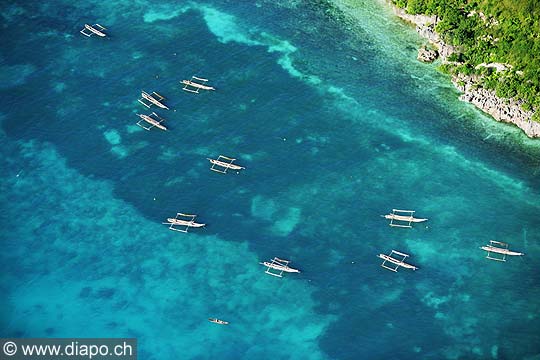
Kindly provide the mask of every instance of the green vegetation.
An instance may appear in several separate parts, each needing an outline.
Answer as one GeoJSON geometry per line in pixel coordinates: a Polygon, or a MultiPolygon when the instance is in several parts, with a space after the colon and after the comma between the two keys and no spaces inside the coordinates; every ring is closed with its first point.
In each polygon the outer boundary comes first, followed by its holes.
{"type": "MultiPolygon", "coordinates": [[[[456,46],[460,52],[451,56],[448,60],[456,62],[456,65],[443,65],[442,70],[452,73],[475,74],[482,75],[484,87],[495,90],[498,96],[507,98],[514,97],[524,101],[523,108],[527,110],[535,109],[540,110],[540,1],[536,0],[392,0],[397,5],[412,14],[438,15],[439,19],[435,29],[446,43],[456,46]],[[500,63],[513,65],[510,70],[498,72],[491,68],[475,67],[482,63],[500,63]]],[[[534,120],[540,121],[540,111],[535,112],[534,120]]]]}

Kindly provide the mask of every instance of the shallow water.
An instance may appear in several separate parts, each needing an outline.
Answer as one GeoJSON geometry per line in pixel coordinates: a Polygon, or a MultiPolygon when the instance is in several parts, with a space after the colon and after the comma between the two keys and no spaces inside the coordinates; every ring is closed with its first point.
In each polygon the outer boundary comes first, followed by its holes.
{"type": "Polygon", "coordinates": [[[7,31],[2,32],[1,82],[2,124],[1,240],[2,305],[1,326],[3,337],[138,337],[141,359],[272,358],[312,359],[525,358],[540,354],[539,274],[540,147],[512,127],[494,122],[458,100],[455,92],[435,69],[415,62],[415,32],[395,19],[377,2],[364,2],[354,14],[342,15],[323,6],[296,1],[228,2],[64,2],[11,2],[0,7],[7,31]],[[135,113],[148,113],[136,100],[141,89],[160,92],[172,111],[155,111],[167,119],[168,133],[140,130],[135,113]],[[393,208],[411,208],[430,221],[410,229],[391,229],[380,216],[393,208]],[[176,212],[194,213],[209,226],[186,235],[169,231],[161,222],[176,212]],[[491,239],[504,241],[527,256],[500,263],[487,261],[479,248],[491,239]],[[393,249],[406,252],[419,270],[394,273],[382,269],[376,255],[393,249]],[[280,279],[267,276],[258,262],[276,256],[290,259],[303,271],[280,279]],[[194,74],[209,78],[218,91],[194,95],[182,92],[178,81],[194,74]],[[222,175],[209,171],[206,157],[233,156],[247,170],[222,175]],[[86,38],[78,33],[83,23],[97,20],[109,29],[110,39],[86,38]],[[207,317],[219,317],[232,323],[225,328],[208,323],[207,317]]]}

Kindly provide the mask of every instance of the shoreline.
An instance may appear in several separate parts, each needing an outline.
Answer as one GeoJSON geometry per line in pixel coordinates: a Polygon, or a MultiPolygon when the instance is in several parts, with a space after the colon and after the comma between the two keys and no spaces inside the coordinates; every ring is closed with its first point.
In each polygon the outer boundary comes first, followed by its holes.
{"type": "MultiPolygon", "coordinates": [[[[451,80],[453,84],[462,94],[459,99],[470,103],[499,122],[503,122],[512,124],[518,127],[530,138],[540,138],[540,123],[532,120],[533,111],[526,111],[522,109],[520,101],[513,99],[500,98],[496,96],[495,91],[489,90],[484,88],[479,85],[479,78],[475,76],[461,74],[457,76],[453,75],[451,80]]],[[[452,46],[444,43],[439,35],[435,30],[435,26],[437,22],[437,16],[429,16],[421,14],[414,15],[405,13],[405,10],[398,7],[389,0],[384,1],[391,7],[394,14],[403,20],[416,26],[416,32],[422,37],[428,40],[428,42],[437,48],[438,56],[441,60],[443,64],[448,63],[447,59],[456,49],[452,46]]],[[[419,48],[419,61],[422,54],[429,56],[425,49],[419,48]]]]}

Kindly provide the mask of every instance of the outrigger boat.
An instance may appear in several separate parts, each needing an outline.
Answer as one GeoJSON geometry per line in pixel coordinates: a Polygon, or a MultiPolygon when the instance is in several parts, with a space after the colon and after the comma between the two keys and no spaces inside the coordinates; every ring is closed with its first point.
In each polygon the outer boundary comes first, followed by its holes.
{"type": "Polygon", "coordinates": [[[156,127],[162,130],[166,131],[168,129],[163,125],[161,123],[166,120],[164,119],[159,116],[154,112],[153,111],[150,115],[138,114],[137,115],[142,119],[137,122],[137,125],[148,131],[152,129],[154,127],[156,127]],[[151,125],[152,126],[144,126],[143,122],[145,122],[151,125]],[[153,116],[158,119],[155,119],[151,116],[153,116]]]}
{"type": "Polygon", "coordinates": [[[204,84],[210,80],[193,76],[192,76],[191,80],[182,80],[181,83],[185,85],[183,88],[184,91],[186,91],[199,94],[199,90],[215,90],[215,88],[204,84]],[[197,80],[202,82],[204,83],[198,83],[193,80],[197,80]]]}
{"type": "Polygon", "coordinates": [[[512,251],[508,249],[508,245],[507,243],[490,240],[490,244],[479,248],[488,252],[486,258],[493,260],[500,261],[506,261],[506,256],[523,256],[524,253],[512,251]],[[492,257],[490,253],[494,253],[502,255],[502,257],[492,257]]]}
{"type": "Polygon", "coordinates": [[[410,264],[404,262],[405,258],[409,256],[409,255],[394,250],[393,249],[389,255],[381,254],[377,256],[385,261],[381,264],[382,267],[392,271],[397,272],[398,268],[402,267],[414,270],[415,270],[419,269],[417,267],[410,264]],[[387,261],[395,265],[395,267],[390,267],[385,265],[387,261]],[[401,260],[400,260],[393,257],[391,256],[395,254],[399,256],[403,256],[401,260]]]}
{"type": "Polygon", "coordinates": [[[152,94],[149,94],[144,91],[141,92],[141,98],[137,100],[142,104],[148,108],[149,108],[153,105],[155,105],[163,109],[165,109],[169,110],[169,108],[165,105],[160,102],[165,99],[164,97],[159,94],[155,92],[152,92],[152,94]]]}
{"type": "Polygon", "coordinates": [[[213,323],[219,324],[222,325],[227,325],[230,323],[226,321],[225,321],[215,318],[209,318],[208,320],[213,323]]]}
{"type": "Polygon", "coordinates": [[[427,221],[429,219],[421,218],[416,218],[412,215],[414,215],[415,211],[393,209],[391,214],[385,215],[380,215],[387,219],[391,220],[389,225],[395,227],[412,228],[411,223],[418,223],[427,221]],[[400,222],[402,223],[394,223],[394,221],[400,222]]]}
{"type": "Polygon", "coordinates": [[[99,24],[90,25],[86,24],[85,24],[83,29],[79,32],[82,34],[88,37],[92,37],[90,36],[95,35],[102,37],[106,37],[106,35],[103,31],[107,29],[99,24]]]}
{"type": "Polygon", "coordinates": [[[171,230],[187,233],[189,228],[194,227],[192,228],[197,228],[204,227],[206,224],[197,223],[194,221],[197,215],[193,215],[178,213],[175,218],[167,218],[167,222],[162,223],[165,224],[170,225],[169,228],[171,230]],[[174,227],[177,226],[184,227],[184,229],[178,229],[174,227]],[[189,220],[183,219],[180,217],[189,218],[189,220]]]}
{"type": "Polygon", "coordinates": [[[209,160],[212,165],[210,169],[217,172],[225,174],[226,173],[228,169],[235,170],[241,170],[246,168],[232,163],[237,159],[230,158],[222,155],[220,155],[217,159],[213,159],[207,158],[207,160],[209,160]],[[217,168],[215,167],[220,167],[224,169],[222,170],[218,168],[217,168]]]}
{"type": "Polygon", "coordinates": [[[282,277],[283,272],[294,273],[300,273],[300,271],[296,269],[289,267],[288,265],[290,261],[282,259],[276,257],[269,262],[261,262],[260,264],[268,268],[265,272],[267,274],[278,277],[282,277]],[[275,270],[276,272],[271,271],[275,270]]]}

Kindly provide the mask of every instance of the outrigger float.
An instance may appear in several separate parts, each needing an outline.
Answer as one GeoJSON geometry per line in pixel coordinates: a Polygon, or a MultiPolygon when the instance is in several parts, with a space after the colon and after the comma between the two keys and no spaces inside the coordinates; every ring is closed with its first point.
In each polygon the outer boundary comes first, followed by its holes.
{"type": "Polygon", "coordinates": [[[175,218],[167,218],[167,221],[162,224],[170,225],[169,228],[171,230],[187,233],[189,228],[193,227],[194,228],[198,228],[206,226],[203,224],[194,222],[197,215],[184,214],[178,212],[175,218]],[[182,229],[177,228],[174,226],[183,227],[182,229]],[[190,220],[186,220],[186,218],[189,219],[190,220]]]}
{"type": "Polygon", "coordinates": [[[150,115],[138,114],[137,114],[141,119],[136,124],[144,129],[149,131],[150,130],[154,127],[156,127],[162,130],[166,131],[168,129],[163,125],[161,123],[166,120],[162,118],[154,112],[153,111],[150,115]],[[150,124],[150,126],[145,126],[143,122],[150,124]]]}
{"type": "Polygon", "coordinates": [[[235,170],[241,170],[246,168],[232,163],[237,159],[230,158],[222,155],[219,155],[218,159],[213,159],[207,158],[207,160],[209,160],[212,165],[210,169],[213,171],[218,172],[224,174],[226,173],[228,169],[235,170]],[[224,169],[219,169],[222,168],[224,169]]]}
{"type": "Polygon", "coordinates": [[[296,269],[289,267],[288,265],[290,261],[282,259],[276,257],[269,262],[261,262],[260,264],[268,268],[265,272],[267,274],[278,277],[282,277],[283,272],[296,273],[300,273],[300,271],[296,269]]]}
{"type": "Polygon", "coordinates": [[[153,105],[160,107],[160,108],[169,110],[169,108],[165,105],[161,103],[165,98],[159,94],[155,92],[152,92],[152,94],[149,94],[144,91],[141,92],[141,98],[137,100],[142,104],[148,108],[149,108],[153,105]]]}
{"type": "Polygon", "coordinates": [[[381,254],[379,254],[378,257],[384,260],[381,265],[384,268],[392,271],[397,272],[398,268],[402,267],[414,270],[415,270],[419,269],[417,267],[410,264],[404,262],[405,258],[407,258],[409,255],[394,250],[393,249],[389,255],[381,254]],[[385,265],[387,262],[391,263],[395,265],[395,267],[392,267],[385,265]],[[402,257],[401,259],[397,259],[393,257],[394,254],[402,257]]]}
{"type": "Polygon", "coordinates": [[[96,35],[100,37],[106,37],[106,35],[103,31],[107,29],[99,24],[90,25],[86,24],[85,24],[83,29],[79,32],[87,37],[91,37],[92,35],[96,35]]]}
{"type": "Polygon", "coordinates": [[[189,92],[198,94],[200,90],[205,90],[209,91],[210,90],[215,90],[215,88],[210,86],[205,85],[205,83],[209,81],[208,79],[201,78],[194,76],[192,76],[191,80],[182,80],[181,83],[185,85],[182,90],[189,92]],[[196,80],[202,82],[202,83],[195,82],[194,80],[196,80]]]}
{"type": "Polygon", "coordinates": [[[411,223],[418,223],[427,221],[429,219],[421,218],[416,218],[412,215],[414,215],[415,211],[393,209],[391,214],[385,215],[380,215],[383,217],[390,220],[389,226],[396,227],[408,228],[412,228],[411,223]]]}
{"type": "Polygon", "coordinates": [[[488,259],[505,262],[507,256],[522,256],[525,254],[518,252],[512,251],[508,249],[508,245],[507,243],[490,240],[490,244],[479,248],[488,252],[486,258],[488,259]],[[492,253],[503,255],[498,257],[492,257],[491,254],[492,253]]]}
{"type": "Polygon", "coordinates": [[[230,323],[226,321],[225,321],[215,318],[209,318],[208,320],[213,323],[219,324],[222,325],[227,325],[230,323]]]}

